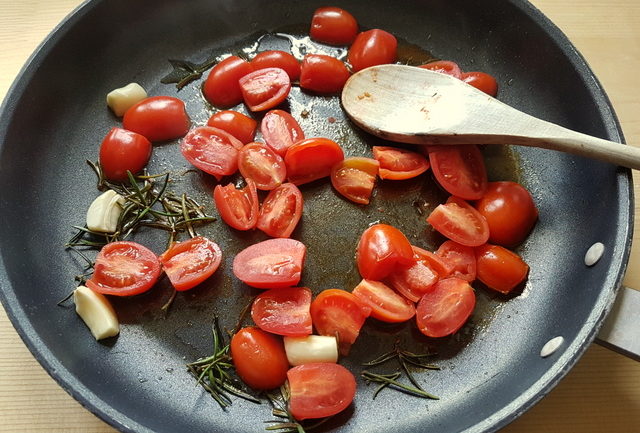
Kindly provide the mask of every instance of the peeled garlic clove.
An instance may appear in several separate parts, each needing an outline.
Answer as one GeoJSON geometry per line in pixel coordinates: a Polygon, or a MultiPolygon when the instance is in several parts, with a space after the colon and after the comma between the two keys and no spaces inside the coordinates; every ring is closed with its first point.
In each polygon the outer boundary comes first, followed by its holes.
{"type": "Polygon", "coordinates": [[[115,89],[108,93],[106,98],[107,104],[112,110],[116,116],[123,116],[127,110],[138,102],[147,97],[146,91],[138,83],[131,83],[124,87],[115,89]]]}
{"type": "Polygon", "coordinates": [[[116,231],[118,220],[122,212],[125,201],[124,197],[112,190],[107,190],[93,201],[87,212],[86,221],[88,229],[95,231],[107,233],[112,233],[116,231]]]}
{"type": "Polygon", "coordinates": [[[98,340],[114,336],[119,333],[119,323],[114,310],[107,298],[103,295],[93,291],[85,286],[79,286],[73,293],[73,299],[76,306],[76,312],[82,319],[89,328],[96,340],[98,340]]]}
{"type": "Polygon", "coordinates": [[[286,355],[291,366],[296,366],[308,363],[323,362],[335,363],[338,359],[338,351],[336,338],[332,336],[326,336],[311,335],[303,337],[284,337],[284,343],[286,355]]]}

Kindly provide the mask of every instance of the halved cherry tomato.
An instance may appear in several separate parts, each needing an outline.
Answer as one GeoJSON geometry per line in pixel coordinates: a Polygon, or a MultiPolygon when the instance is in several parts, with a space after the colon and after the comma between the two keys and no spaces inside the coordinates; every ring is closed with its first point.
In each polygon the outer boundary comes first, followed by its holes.
{"type": "Polygon", "coordinates": [[[217,64],[213,67],[203,86],[203,92],[206,99],[213,105],[219,107],[228,107],[236,105],[242,102],[243,98],[239,82],[240,79],[254,70],[251,64],[237,56],[230,56],[217,64]]]}
{"type": "Polygon", "coordinates": [[[275,152],[284,157],[288,148],[295,143],[305,138],[305,135],[297,121],[288,112],[281,110],[271,110],[265,114],[260,126],[263,137],[268,146],[272,148],[275,152]]]}
{"type": "Polygon", "coordinates": [[[238,151],[242,147],[242,143],[230,134],[220,129],[208,126],[204,127],[197,127],[190,131],[181,142],[180,150],[183,155],[191,164],[209,174],[214,175],[219,181],[223,176],[232,174],[236,172],[238,167],[238,151]]]}
{"type": "Polygon", "coordinates": [[[416,152],[396,147],[380,146],[373,146],[372,150],[374,157],[380,164],[379,174],[382,179],[386,179],[399,180],[413,178],[423,173],[429,169],[430,165],[426,157],[416,152]]]}
{"type": "Polygon", "coordinates": [[[486,73],[482,72],[463,72],[460,78],[466,83],[473,86],[493,97],[497,96],[498,86],[497,82],[494,77],[486,73]]]}
{"type": "Polygon", "coordinates": [[[399,267],[387,277],[387,280],[392,287],[409,300],[416,302],[427,292],[432,289],[437,281],[448,276],[450,272],[447,266],[438,259],[434,259],[434,254],[415,246],[412,246],[414,254],[415,263],[411,265],[403,267],[399,267]]]}
{"type": "Polygon", "coordinates": [[[217,244],[205,237],[198,236],[185,241],[175,243],[159,257],[163,269],[176,290],[181,291],[191,289],[211,276],[218,268],[221,262],[222,254],[221,250],[217,244]]]}
{"type": "Polygon", "coordinates": [[[110,130],[101,143],[99,154],[99,161],[103,172],[107,179],[115,181],[124,181],[128,179],[127,171],[136,174],[144,168],[149,160],[152,150],[152,145],[150,141],[142,135],[134,132],[115,127],[110,130]]]}
{"type": "Polygon", "coordinates": [[[415,308],[413,303],[383,283],[375,281],[363,279],[354,289],[352,292],[361,302],[371,308],[371,317],[385,322],[396,323],[403,322],[408,320],[415,315],[415,308]]]}
{"type": "Polygon", "coordinates": [[[258,53],[250,62],[255,70],[275,67],[283,69],[288,75],[291,81],[294,81],[298,79],[300,75],[300,62],[290,53],[278,50],[269,50],[258,53]]]}
{"type": "Polygon", "coordinates": [[[374,187],[377,174],[378,174],[379,162],[374,159],[362,157],[352,157],[345,159],[334,166],[331,171],[331,182],[334,188],[342,195],[353,202],[361,204],[368,204],[374,187]]]}
{"type": "Polygon", "coordinates": [[[298,142],[293,145],[288,149],[284,159],[287,171],[288,180],[297,185],[307,183],[330,175],[332,167],[344,159],[344,154],[342,148],[335,142],[326,138],[309,138],[298,142]]]}
{"type": "Polygon", "coordinates": [[[218,128],[227,132],[232,135],[244,144],[252,142],[254,138],[257,126],[257,121],[237,111],[229,110],[215,112],[208,120],[207,125],[213,127],[218,128]]]}
{"type": "Polygon", "coordinates": [[[185,105],[183,101],[177,98],[166,96],[155,96],[146,98],[129,108],[125,113],[123,119],[123,128],[140,134],[144,136],[149,140],[153,142],[170,140],[176,138],[184,136],[189,130],[190,124],[190,120],[186,112],[185,105]]]}
{"type": "Polygon", "coordinates": [[[435,208],[427,218],[427,222],[436,230],[446,237],[460,244],[474,247],[486,243],[489,237],[489,228],[485,218],[474,208],[465,201],[457,197],[451,196],[445,204],[441,204],[435,208]]]}
{"type": "Polygon", "coordinates": [[[454,77],[460,79],[462,75],[462,72],[458,64],[452,61],[442,60],[438,60],[440,61],[435,61],[419,66],[421,68],[453,76],[454,77]]]}
{"type": "Polygon", "coordinates": [[[397,39],[391,34],[383,30],[377,29],[372,29],[358,34],[350,48],[348,54],[348,61],[351,65],[354,72],[376,65],[394,63],[397,57],[397,39]]]}
{"type": "Polygon", "coordinates": [[[482,154],[476,145],[458,145],[454,146],[435,146],[429,147],[429,159],[434,175],[439,183],[445,190],[451,194],[466,200],[475,200],[479,199],[483,196],[487,186],[487,175],[482,154]]]}
{"type": "Polygon", "coordinates": [[[337,336],[338,345],[340,354],[344,356],[348,355],[351,346],[357,338],[360,330],[366,319],[371,314],[371,307],[364,305],[354,294],[338,289],[328,289],[321,292],[313,301],[310,309],[313,325],[319,335],[337,336]]]}
{"type": "Polygon", "coordinates": [[[214,189],[214,200],[218,211],[222,219],[230,226],[238,230],[248,230],[254,228],[257,222],[259,207],[257,192],[255,183],[250,179],[245,179],[247,185],[243,188],[239,189],[231,183],[225,186],[217,185],[214,189]]]}
{"type": "Polygon", "coordinates": [[[407,266],[414,263],[413,252],[411,245],[403,233],[395,227],[385,224],[375,224],[366,229],[361,236],[357,248],[356,258],[359,272],[363,278],[376,281],[380,281],[396,270],[397,266],[407,266]]]}
{"type": "Polygon", "coordinates": [[[304,287],[290,287],[268,290],[258,295],[253,302],[251,310],[251,317],[258,327],[264,331],[279,335],[290,336],[305,336],[312,333],[312,321],[310,312],[310,308],[312,296],[311,290],[304,287]]]}
{"type": "Polygon", "coordinates": [[[230,344],[231,354],[236,371],[240,377],[246,384],[255,389],[262,390],[277,388],[285,383],[289,366],[282,340],[275,336],[255,327],[248,327],[240,330],[232,337],[230,344]]]}
{"type": "Polygon", "coordinates": [[[441,257],[450,264],[452,268],[451,275],[452,276],[471,282],[475,280],[476,276],[476,266],[475,253],[472,247],[466,246],[450,240],[447,240],[440,246],[436,252],[437,255],[441,257]]]}
{"type": "Polygon", "coordinates": [[[291,86],[291,82],[287,72],[280,68],[265,68],[250,73],[241,78],[239,82],[243,98],[245,103],[251,111],[262,111],[272,108],[285,100],[290,92],[291,86]]]}
{"type": "Polygon", "coordinates": [[[312,39],[321,42],[334,45],[348,45],[352,43],[358,32],[358,25],[356,20],[350,13],[343,9],[336,7],[322,7],[315,10],[311,22],[310,35],[312,39]]]}
{"type": "Polygon", "coordinates": [[[453,267],[450,263],[446,261],[436,254],[430,251],[421,248],[414,245],[412,245],[413,254],[416,260],[424,262],[425,266],[429,267],[436,272],[439,278],[442,279],[448,277],[453,271],[453,267]]]}
{"type": "Polygon", "coordinates": [[[517,183],[508,181],[490,182],[484,195],[475,205],[476,209],[485,217],[489,226],[490,235],[489,242],[509,247],[519,245],[527,236],[537,221],[538,211],[531,195],[524,187],[517,183]]]}
{"type": "Polygon", "coordinates": [[[265,144],[257,142],[246,144],[240,151],[238,157],[238,164],[239,170],[243,177],[252,179],[255,183],[257,188],[261,190],[272,190],[281,185],[286,177],[286,169],[284,161],[281,157],[265,144]]]}
{"type": "Polygon", "coordinates": [[[296,227],[302,215],[303,205],[303,196],[299,189],[292,183],[285,183],[270,192],[264,200],[260,208],[258,219],[256,227],[268,235],[277,238],[288,238],[296,227]]]}
{"type": "Polygon", "coordinates": [[[475,293],[467,281],[455,277],[451,277],[439,281],[432,290],[426,293],[420,300],[417,306],[416,313],[417,326],[424,335],[437,338],[446,336],[454,333],[462,327],[472,313],[475,306],[475,293]]]}
{"type": "Polygon", "coordinates": [[[486,244],[475,249],[477,264],[477,278],[487,286],[492,289],[502,293],[506,294],[522,283],[526,278],[529,270],[529,266],[522,259],[519,255],[503,247],[496,245],[486,244]]]}
{"type": "Polygon", "coordinates": [[[249,246],[236,255],[233,262],[233,272],[236,277],[248,285],[253,287],[266,289],[290,287],[299,284],[306,254],[306,247],[302,242],[291,239],[281,238],[279,239],[271,239],[249,246]]]}
{"type": "Polygon", "coordinates": [[[343,62],[333,57],[320,54],[309,54],[304,57],[301,67],[300,84],[301,88],[314,92],[323,94],[327,94],[339,92],[343,87],[350,75],[349,71],[343,62]]]}
{"type": "Polygon", "coordinates": [[[152,251],[137,243],[128,241],[118,241],[106,244],[96,256],[93,275],[86,282],[87,287],[99,293],[118,296],[129,296],[142,293],[150,289],[158,279],[161,273],[161,265],[157,257],[152,251]]]}
{"type": "Polygon", "coordinates": [[[315,418],[322,418],[334,415],[346,409],[351,403],[355,395],[356,387],[355,378],[351,372],[341,365],[333,363],[310,363],[291,368],[287,374],[290,392],[289,409],[295,419],[300,420],[315,418]]]}

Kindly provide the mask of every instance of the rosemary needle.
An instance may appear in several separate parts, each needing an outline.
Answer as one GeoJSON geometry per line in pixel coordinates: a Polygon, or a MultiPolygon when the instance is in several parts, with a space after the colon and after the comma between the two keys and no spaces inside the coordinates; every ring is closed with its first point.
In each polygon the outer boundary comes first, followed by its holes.
{"type": "Polygon", "coordinates": [[[383,385],[378,389],[374,395],[374,398],[381,389],[387,386],[392,386],[401,391],[418,397],[433,399],[438,399],[440,398],[423,390],[406,385],[399,382],[396,380],[402,374],[398,372],[389,375],[385,374],[379,374],[363,371],[361,374],[364,379],[369,383],[379,383],[383,385]]]}

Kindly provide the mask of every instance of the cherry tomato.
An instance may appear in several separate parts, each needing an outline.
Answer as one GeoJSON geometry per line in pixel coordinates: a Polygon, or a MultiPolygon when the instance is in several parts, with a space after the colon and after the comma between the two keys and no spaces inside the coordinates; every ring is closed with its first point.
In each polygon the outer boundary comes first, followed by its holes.
{"type": "Polygon", "coordinates": [[[253,141],[257,126],[257,121],[237,111],[226,110],[217,112],[210,117],[207,123],[208,126],[214,127],[225,131],[232,135],[242,143],[246,144],[253,141]]]}
{"type": "Polygon", "coordinates": [[[531,195],[523,186],[514,182],[504,181],[500,182],[490,182],[484,196],[476,203],[475,207],[486,219],[489,226],[490,235],[489,242],[509,247],[519,245],[527,236],[537,221],[538,211],[531,195]]]}
{"type": "Polygon", "coordinates": [[[348,61],[351,65],[354,72],[376,65],[394,63],[397,57],[397,40],[393,35],[383,30],[377,29],[372,29],[358,34],[350,48],[348,54],[348,61]]]}
{"type": "Polygon", "coordinates": [[[519,255],[503,247],[495,245],[486,244],[475,249],[477,264],[477,278],[488,287],[504,294],[508,293],[523,282],[526,278],[530,267],[525,263],[519,255]]]}
{"type": "Polygon", "coordinates": [[[343,62],[333,57],[320,54],[309,54],[304,57],[301,67],[300,83],[300,87],[306,90],[322,94],[329,94],[339,92],[343,87],[350,75],[349,71],[343,62]]]}
{"type": "Polygon", "coordinates": [[[161,265],[156,256],[152,251],[137,243],[128,241],[119,241],[106,244],[96,256],[93,275],[86,282],[87,287],[99,293],[118,296],[130,296],[145,292],[153,286],[161,274],[161,265]]]}
{"type": "Polygon", "coordinates": [[[366,319],[371,314],[371,307],[364,305],[354,294],[338,289],[328,289],[321,292],[313,301],[310,309],[313,325],[319,335],[336,336],[338,341],[339,353],[344,356],[348,355],[351,346],[357,338],[360,330],[366,319]]]}
{"type": "Polygon", "coordinates": [[[306,247],[302,242],[291,239],[281,238],[279,239],[271,239],[249,246],[236,255],[233,262],[233,272],[235,276],[249,286],[265,289],[291,287],[299,283],[306,254],[306,247]]]}
{"type": "Polygon", "coordinates": [[[430,165],[428,160],[422,155],[416,152],[400,148],[384,146],[374,146],[372,147],[374,157],[380,164],[379,176],[383,179],[399,180],[413,178],[423,173],[429,169],[430,165]]]}
{"type": "Polygon", "coordinates": [[[218,128],[208,126],[206,127],[198,127],[190,131],[181,142],[180,150],[183,155],[191,164],[207,173],[213,175],[219,180],[226,175],[230,175],[236,172],[238,167],[238,151],[242,147],[242,143],[230,134],[218,128]]]}
{"type": "Polygon", "coordinates": [[[467,200],[475,200],[479,199],[483,196],[487,186],[487,175],[482,154],[476,145],[459,145],[455,146],[434,146],[429,148],[429,159],[434,175],[439,183],[445,190],[451,194],[467,200]]]}
{"type": "Polygon", "coordinates": [[[287,72],[280,68],[265,68],[250,73],[241,78],[239,82],[243,98],[245,103],[251,111],[262,111],[272,108],[285,100],[290,92],[291,86],[291,82],[287,72]]]}
{"type": "Polygon", "coordinates": [[[299,189],[292,183],[285,183],[270,192],[264,200],[260,208],[258,219],[256,227],[271,237],[282,238],[288,238],[296,227],[302,215],[303,207],[303,196],[299,189]]]}
{"type": "Polygon", "coordinates": [[[463,200],[453,196],[448,199],[446,203],[438,205],[427,218],[427,222],[436,230],[446,237],[460,244],[468,246],[478,246],[486,243],[489,237],[489,228],[485,218],[474,208],[463,200]]]}
{"type": "Polygon", "coordinates": [[[295,143],[305,138],[305,135],[297,121],[288,112],[281,110],[271,110],[265,114],[261,123],[261,132],[265,141],[275,152],[284,157],[288,148],[295,143]]]}
{"type": "Polygon", "coordinates": [[[254,228],[256,224],[258,216],[258,208],[259,204],[256,187],[255,183],[250,179],[246,179],[246,186],[241,189],[237,189],[235,185],[229,184],[225,186],[217,185],[214,189],[214,200],[218,211],[222,219],[230,226],[238,230],[248,230],[254,228]]]}
{"type": "Polygon", "coordinates": [[[298,79],[300,75],[300,62],[290,53],[278,50],[269,50],[258,53],[250,62],[255,70],[270,68],[281,68],[287,73],[291,81],[294,81],[298,79]]]}
{"type": "Polygon", "coordinates": [[[153,142],[170,140],[176,138],[184,136],[189,130],[190,124],[190,120],[186,112],[184,102],[177,98],[165,96],[147,97],[130,108],[125,112],[123,119],[123,128],[140,134],[144,136],[149,140],[153,142]]]}
{"type": "Polygon", "coordinates": [[[386,224],[375,224],[366,229],[361,236],[357,248],[356,258],[359,272],[363,278],[376,281],[381,281],[395,270],[399,266],[407,266],[414,263],[412,246],[402,232],[396,228],[386,224]]]}
{"type": "Polygon", "coordinates": [[[311,38],[317,41],[333,45],[350,45],[354,40],[358,32],[358,25],[356,20],[350,13],[343,9],[336,7],[322,7],[315,10],[312,18],[310,32],[311,38]]]}
{"type": "Polygon", "coordinates": [[[287,373],[289,366],[283,343],[279,338],[255,327],[248,327],[240,330],[232,337],[230,344],[231,354],[236,371],[242,380],[251,387],[258,390],[266,390],[276,388],[284,384],[287,378],[287,373]]]}
{"type": "Polygon", "coordinates": [[[163,269],[176,290],[181,291],[191,289],[211,276],[218,268],[221,262],[222,254],[221,250],[217,244],[207,238],[198,236],[183,242],[174,243],[159,258],[163,269]]]}
{"type": "Polygon", "coordinates": [[[310,308],[312,296],[311,290],[304,287],[290,287],[268,290],[258,295],[253,302],[251,310],[251,317],[258,327],[264,331],[279,335],[290,336],[304,336],[312,334],[312,321],[310,313],[310,308]]]}
{"type": "Polygon", "coordinates": [[[435,61],[419,66],[421,68],[445,74],[450,75],[456,78],[461,79],[462,73],[461,69],[455,62],[444,60],[438,60],[440,61],[435,61]]]}
{"type": "Polygon", "coordinates": [[[151,155],[152,149],[152,145],[150,141],[142,135],[137,133],[114,127],[110,131],[103,140],[100,147],[99,156],[99,161],[103,172],[107,179],[115,181],[124,181],[128,179],[127,170],[133,174],[137,173],[145,167],[151,155]]]}
{"type": "Polygon", "coordinates": [[[442,258],[436,254],[430,251],[420,248],[416,246],[412,246],[413,253],[416,260],[421,261],[427,266],[431,268],[438,276],[441,279],[448,277],[453,271],[453,266],[442,258]]]}
{"type": "Polygon", "coordinates": [[[284,159],[287,171],[288,180],[297,185],[307,183],[330,175],[332,167],[344,159],[344,154],[342,149],[338,144],[331,140],[326,138],[309,138],[298,142],[291,146],[287,151],[284,159]]]}
{"type": "Polygon", "coordinates": [[[461,328],[470,316],[475,306],[475,294],[468,282],[459,278],[451,277],[439,281],[432,290],[426,293],[420,300],[416,309],[416,316],[417,326],[424,335],[437,338],[446,336],[454,333],[461,328]]]}
{"type": "Polygon", "coordinates": [[[476,266],[475,253],[472,247],[466,246],[450,240],[447,240],[440,246],[436,252],[437,255],[441,257],[450,264],[452,268],[451,275],[469,282],[475,281],[476,275],[476,266]]]}
{"type": "Polygon", "coordinates": [[[341,365],[332,363],[309,363],[291,368],[287,374],[290,392],[289,409],[295,419],[300,420],[315,418],[322,418],[334,415],[346,409],[351,403],[355,395],[356,387],[355,378],[351,372],[341,365]]]}
{"type": "Polygon", "coordinates": [[[352,157],[343,160],[334,166],[331,171],[331,182],[334,188],[342,195],[353,202],[361,204],[368,204],[375,184],[376,177],[378,173],[379,163],[374,159],[362,157],[352,157]]]}
{"type": "Polygon", "coordinates": [[[238,164],[239,170],[243,177],[252,179],[255,183],[257,188],[261,190],[272,190],[281,185],[286,177],[286,169],[284,161],[279,155],[266,145],[262,143],[255,142],[245,145],[240,151],[238,157],[238,164]]]}
{"type": "Polygon", "coordinates": [[[399,267],[386,278],[391,286],[407,299],[416,302],[427,292],[432,289],[438,280],[449,275],[449,268],[438,260],[433,260],[433,253],[412,245],[414,255],[415,263],[409,266],[399,267]]]}
{"type": "Polygon", "coordinates": [[[460,77],[464,82],[475,87],[491,96],[495,97],[497,95],[498,87],[497,82],[494,77],[486,73],[482,72],[464,72],[460,77]]]}
{"type": "Polygon", "coordinates": [[[213,105],[219,107],[230,107],[239,104],[244,99],[240,87],[239,80],[254,70],[251,64],[237,56],[230,56],[217,64],[213,67],[203,86],[203,92],[206,99],[213,105]]]}
{"type": "Polygon", "coordinates": [[[396,323],[407,321],[415,315],[415,308],[413,303],[383,283],[375,281],[363,279],[354,289],[352,292],[361,302],[371,308],[371,317],[385,322],[396,323]]]}

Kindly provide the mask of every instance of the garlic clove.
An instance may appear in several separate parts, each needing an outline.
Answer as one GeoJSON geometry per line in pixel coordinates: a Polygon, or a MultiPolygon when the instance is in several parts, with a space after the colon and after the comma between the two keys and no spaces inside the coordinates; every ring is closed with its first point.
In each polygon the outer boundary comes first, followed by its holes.
{"type": "Polygon", "coordinates": [[[108,190],[96,198],[92,203],[87,211],[86,222],[88,229],[95,231],[107,233],[112,233],[116,231],[118,221],[122,212],[125,201],[124,197],[112,190],[108,190]]]}
{"type": "Polygon", "coordinates": [[[124,87],[115,89],[108,93],[106,99],[108,107],[109,106],[116,116],[121,117],[129,108],[147,97],[147,93],[138,83],[131,83],[124,87]]]}
{"type": "Polygon", "coordinates": [[[76,306],[76,312],[82,319],[89,328],[96,340],[99,340],[117,335],[119,332],[119,323],[114,310],[107,298],[103,295],[93,291],[85,286],[79,286],[73,293],[73,299],[76,306]]]}
{"type": "Polygon", "coordinates": [[[291,366],[296,366],[308,363],[323,362],[335,363],[338,359],[338,351],[336,338],[332,336],[326,336],[311,335],[303,337],[284,337],[284,343],[286,355],[291,366]]]}

